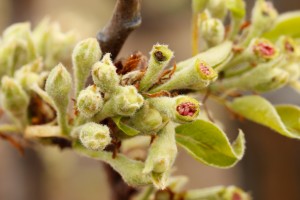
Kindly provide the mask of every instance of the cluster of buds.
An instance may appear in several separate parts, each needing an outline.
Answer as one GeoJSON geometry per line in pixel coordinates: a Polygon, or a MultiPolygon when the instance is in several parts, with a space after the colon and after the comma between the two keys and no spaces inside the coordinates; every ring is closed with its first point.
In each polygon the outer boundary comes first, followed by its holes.
{"type": "MultiPolygon", "coordinates": [[[[193,0],[195,9],[200,15],[199,19],[200,27],[199,37],[201,37],[213,47],[195,56],[195,58],[210,54],[213,55],[219,54],[220,50],[212,51],[232,40],[232,54],[218,66],[212,68],[223,75],[221,79],[212,83],[210,87],[212,91],[221,92],[233,91],[236,90],[240,92],[247,91],[259,92],[260,93],[275,90],[287,85],[292,85],[297,82],[300,76],[300,66],[299,45],[291,36],[283,36],[276,38],[265,38],[266,33],[272,29],[278,18],[278,13],[271,2],[263,0],[256,0],[253,10],[252,9],[251,24],[244,19],[245,15],[245,2],[242,0],[233,0],[215,7],[213,6],[215,1],[200,1],[204,4],[200,4],[197,0],[193,0]],[[208,41],[214,39],[215,34],[209,33],[209,31],[219,30],[218,33],[223,36],[221,25],[223,25],[222,21],[228,12],[230,15],[230,27],[227,34],[217,42],[208,41]],[[215,27],[221,22],[220,28],[215,27]],[[216,15],[219,11],[221,16],[216,15]],[[201,10],[197,8],[201,5],[201,10]],[[226,14],[221,14],[225,11],[226,14]]],[[[204,61],[211,59],[209,58],[203,58],[204,61]]]]}

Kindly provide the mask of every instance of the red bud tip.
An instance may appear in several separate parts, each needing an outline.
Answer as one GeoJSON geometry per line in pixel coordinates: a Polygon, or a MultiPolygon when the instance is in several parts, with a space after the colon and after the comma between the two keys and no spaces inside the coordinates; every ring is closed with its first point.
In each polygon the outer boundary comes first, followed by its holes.
{"type": "Polygon", "coordinates": [[[178,108],[176,109],[179,114],[183,116],[190,116],[192,117],[195,113],[197,111],[196,108],[195,104],[194,104],[190,102],[185,102],[180,104],[176,107],[178,108]]]}

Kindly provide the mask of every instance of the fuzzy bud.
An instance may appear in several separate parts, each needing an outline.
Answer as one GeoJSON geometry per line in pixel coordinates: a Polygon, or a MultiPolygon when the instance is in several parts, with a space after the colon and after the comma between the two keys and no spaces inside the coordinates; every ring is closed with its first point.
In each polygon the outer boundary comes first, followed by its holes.
{"type": "Polygon", "coordinates": [[[225,35],[225,28],[221,20],[214,18],[204,20],[201,24],[201,32],[204,39],[208,42],[210,46],[214,46],[221,43],[224,39],[225,35]]]}
{"type": "Polygon", "coordinates": [[[131,116],[143,105],[144,101],[143,97],[138,93],[137,89],[133,86],[126,86],[124,87],[119,87],[117,91],[115,97],[114,95],[113,99],[115,106],[115,111],[118,115],[127,116],[131,116]]]}
{"type": "Polygon", "coordinates": [[[231,186],[227,187],[224,191],[222,195],[222,199],[227,200],[249,200],[251,199],[249,195],[250,194],[248,194],[239,188],[238,188],[234,186],[231,186]]]}
{"type": "Polygon", "coordinates": [[[159,76],[164,68],[165,67],[166,67],[173,56],[173,52],[169,49],[167,45],[163,45],[157,44],[158,45],[154,45],[150,53],[150,59],[149,61],[147,70],[140,83],[139,89],[142,91],[146,91],[148,89],[157,81],[159,76]]]}
{"type": "Polygon", "coordinates": [[[194,121],[198,116],[200,111],[200,108],[199,103],[196,99],[186,96],[178,96],[173,98],[167,97],[158,97],[149,99],[149,101],[150,105],[154,107],[156,109],[161,113],[166,115],[174,121],[174,122],[179,123],[186,123],[194,121]]]}
{"type": "Polygon", "coordinates": [[[102,54],[98,41],[94,38],[88,38],[78,43],[75,47],[72,54],[72,60],[74,72],[75,81],[76,95],[76,97],[83,88],[92,68],[93,64],[100,60],[102,54]]]}
{"type": "Polygon", "coordinates": [[[226,3],[228,3],[224,0],[212,0],[208,1],[208,3],[207,8],[210,13],[211,13],[212,17],[221,19],[222,20],[224,19],[226,15],[228,10],[227,11],[226,3]]]}
{"type": "Polygon", "coordinates": [[[146,102],[143,107],[134,114],[130,119],[129,125],[130,124],[131,125],[142,132],[147,134],[152,133],[156,133],[162,126],[163,125],[165,120],[164,119],[159,112],[155,109],[150,107],[148,103],[147,105],[146,102]]]}
{"type": "Polygon", "coordinates": [[[17,121],[21,126],[25,126],[27,122],[27,108],[29,104],[29,98],[19,83],[18,83],[13,79],[6,76],[2,78],[1,85],[1,103],[5,111],[9,113],[13,119],[17,120],[17,121]]]}
{"type": "Polygon", "coordinates": [[[168,174],[176,158],[177,154],[177,148],[175,138],[175,130],[173,124],[170,122],[160,131],[151,146],[149,150],[147,158],[145,162],[145,166],[143,172],[145,174],[153,173],[152,174],[152,178],[159,177],[163,178],[166,179],[162,182],[155,180],[154,179],[155,183],[159,183],[159,185],[155,185],[160,187],[160,189],[164,189],[166,185],[167,179],[166,177],[164,178],[164,173],[168,174]]]}
{"type": "Polygon", "coordinates": [[[251,42],[250,47],[251,48],[252,48],[254,55],[255,53],[256,58],[267,60],[269,60],[275,58],[277,55],[278,57],[278,50],[269,40],[263,39],[255,39],[251,42]]]}
{"type": "Polygon", "coordinates": [[[63,134],[67,134],[68,130],[67,114],[67,110],[69,102],[69,96],[71,89],[71,77],[69,73],[66,69],[61,63],[51,70],[51,71],[47,79],[45,87],[46,92],[47,92],[53,101],[54,102],[58,117],[58,122],[60,126],[62,129],[63,134]]]}
{"type": "Polygon", "coordinates": [[[96,151],[103,150],[107,145],[111,143],[111,141],[110,132],[108,127],[104,125],[98,124],[91,122],[84,124],[81,129],[79,134],[79,138],[82,144],[88,149],[90,149],[96,151]]]}
{"type": "Polygon", "coordinates": [[[194,65],[187,66],[181,70],[174,73],[170,80],[163,84],[155,88],[150,91],[151,93],[156,92],[163,90],[169,91],[177,89],[193,89],[198,90],[202,89],[206,87],[212,82],[216,80],[217,76],[217,74],[215,70],[209,66],[203,61],[196,59],[193,64],[194,65]]]}
{"type": "Polygon", "coordinates": [[[120,81],[120,77],[119,76],[116,72],[116,68],[113,63],[110,57],[110,56],[109,52],[103,56],[103,59],[99,62],[95,63],[92,70],[92,77],[95,84],[99,87],[101,92],[108,93],[112,93],[116,90],[119,85],[120,81]]]}
{"type": "Polygon", "coordinates": [[[92,86],[90,86],[80,92],[77,99],[77,107],[81,114],[86,118],[90,118],[92,117],[98,112],[102,109],[103,105],[103,100],[101,95],[99,92],[99,88],[98,88],[94,85],[92,86]]]}

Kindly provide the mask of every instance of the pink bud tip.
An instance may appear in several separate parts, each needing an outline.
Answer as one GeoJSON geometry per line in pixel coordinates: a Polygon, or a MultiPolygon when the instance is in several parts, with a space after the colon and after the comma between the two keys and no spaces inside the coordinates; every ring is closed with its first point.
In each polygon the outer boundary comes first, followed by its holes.
{"type": "Polygon", "coordinates": [[[208,76],[209,74],[210,76],[211,72],[207,66],[203,63],[200,63],[200,67],[199,65],[200,69],[200,71],[204,74],[208,76]]]}
{"type": "Polygon", "coordinates": [[[196,108],[195,104],[194,104],[190,102],[185,102],[180,104],[176,107],[178,108],[176,109],[179,114],[183,116],[190,116],[192,117],[195,113],[197,111],[196,108]]]}
{"type": "Polygon", "coordinates": [[[275,48],[274,50],[273,46],[270,45],[265,43],[260,43],[255,46],[255,51],[259,52],[260,53],[264,56],[271,56],[275,54],[275,48]]]}

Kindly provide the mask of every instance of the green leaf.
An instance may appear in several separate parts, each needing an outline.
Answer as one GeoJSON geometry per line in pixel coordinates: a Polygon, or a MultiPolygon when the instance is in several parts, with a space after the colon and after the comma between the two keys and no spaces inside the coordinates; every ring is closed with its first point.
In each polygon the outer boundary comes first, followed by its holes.
{"type": "Polygon", "coordinates": [[[225,133],[212,123],[207,121],[201,120],[197,120],[193,122],[176,127],[176,139],[177,143],[183,147],[190,154],[196,159],[205,164],[216,167],[223,168],[227,168],[232,166],[236,164],[242,157],[244,153],[245,147],[245,141],[243,132],[240,130],[238,136],[231,146],[230,143],[225,133]]]}
{"type": "Polygon", "coordinates": [[[141,132],[127,125],[121,121],[122,117],[120,116],[117,117],[114,117],[112,118],[115,123],[119,129],[123,131],[126,135],[130,136],[134,136],[139,134],[141,132]]]}
{"type": "Polygon", "coordinates": [[[287,137],[300,139],[300,130],[299,132],[300,124],[299,118],[300,114],[300,108],[290,105],[284,105],[275,107],[269,102],[265,99],[259,96],[252,95],[236,98],[233,102],[228,104],[231,109],[238,114],[250,120],[262,125],[266,126],[287,137]]]}
{"type": "Polygon", "coordinates": [[[300,135],[300,108],[294,105],[279,105],[275,106],[276,110],[280,117],[282,121],[288,130],[290,132],[300,135]]]}
{"type": "Polygon", "coordinates": [[[300,23],[300,11],[294,11],[292,12],[288,12],[280,15],[277,19],[272,29],[269,31],[263,34],[263,37],[267,38],[273,41],[275,41],[279,36],[284,35],[288,35],[295,38],[299,38],[300,36],[300,28],[298,28],[300,23]]]}

